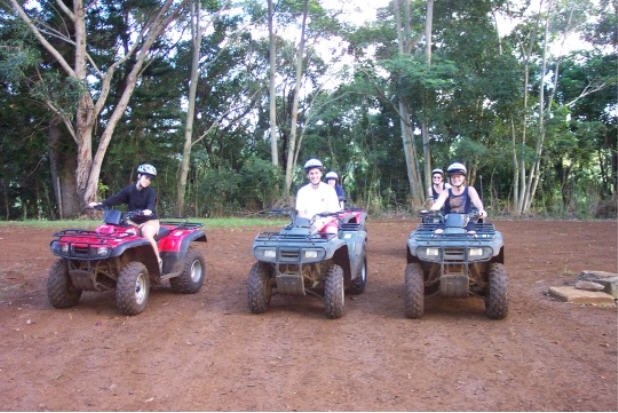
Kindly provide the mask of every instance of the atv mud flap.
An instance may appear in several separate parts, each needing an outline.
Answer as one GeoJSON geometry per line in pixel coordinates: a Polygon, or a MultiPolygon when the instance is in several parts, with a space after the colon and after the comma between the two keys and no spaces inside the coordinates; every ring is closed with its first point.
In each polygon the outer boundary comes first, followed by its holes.
{"type": "Polygon", "coordinates": [[[299,262],[298,264],[276,265],[276,271],[275,280],[277,293],[289,295],[305,295],[304,281],[302,275],[302,266],[299,262]]]}
{"type": "Polygon", "coordinates": [[[440,295],[448,297],[466,297],[469,293],[469,287],[468,266],[465,264],[451,265],[453,264],[442,264],[440,283],[440,295]]]}

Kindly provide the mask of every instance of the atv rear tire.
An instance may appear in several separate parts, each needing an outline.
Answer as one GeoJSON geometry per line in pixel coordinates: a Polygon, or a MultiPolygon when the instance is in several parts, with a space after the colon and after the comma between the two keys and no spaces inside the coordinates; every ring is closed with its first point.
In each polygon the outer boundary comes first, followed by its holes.
{"type": "Polygon", "coordinates": [[[503,264],[497,263],[491,263],[489,266],[489,289],[487,297],[485,298],[486,316],[492,319],[502,319],[506,317],[508,312],[508,276],[503,264]]]}
{"type": "Polygon", "coordinates": [[[122,314],[129,315],[135,315],[141,313],[144,309],[148,300],[150,288],[150,283],[149,274],[145,265],[139,262],[129,262],[121,271],[117,281],[116,290],[116,304],[118,309],[122,314]]]}
{"type": "Polygon", "coordinates": [[[362,266],[356,278],[352,280],[351,285],[350,292],[353,294],[359,294],[363,292],[366,286],[367,280],[367,262],[365,254],[363,254],[363,259],[362,266]]]}
{"type": "Polygon", "coordinates": [[[344,285],[344,276],[342,267],[334,263],[329,269],[325,280],[324,295],[323,299],[325,308],[325,313],[327,317],[333,319],[341,317],[343,314],[345,300],[344,285]]]}
{"type": "Polygon", "coordinates": [[[248,290],[248,301],[249,307],[252,313],[256,314],[265,312],[268,308],[271,299],[272,291],[270,270],[268,265],[261,262],[255,262],[252,267],[249,274],[247,292],[248,290]]]}
{"type": "Polygon", "coordinates": [[[53,265],[50,270],[47,282],[47,288],[48,298],[53,307],[60,308],[66,308],[74,306],[78,303],[82,292],[83,291],[73,286],[71,279],[68,273],[67,262],[63,259],[58,259],[53,265]]]}
{"type": "Polygon", "coordinates": [[[189,249],[184,258],[182,263],[183,267],[182,272],[179,276],[170,279],[170,283],[172,290],[178,293],[191,294],[198,292],[202,286],[204,281],[206,268],[203,256],[199,250],[195,249],[189,249]]]}
{"type": "Polygon", "coordinates": [[[422,268],[419,263],[410,263],[406,265],[405,274],[405,290],[404,294],[405,308],[405,313],[408,318],[419,318],[423,316],[424,312],[424,284],[422,268]]]}

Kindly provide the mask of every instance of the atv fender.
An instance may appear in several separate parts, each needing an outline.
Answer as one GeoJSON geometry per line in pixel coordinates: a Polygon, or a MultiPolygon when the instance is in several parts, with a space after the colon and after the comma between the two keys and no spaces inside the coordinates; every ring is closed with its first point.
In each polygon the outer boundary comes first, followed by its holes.
{"type": "Polygon", "coordinates": [[[343,269],[344,275],[344,279],[346,284],[351,281],[351,273],[350,258],[347,244],[343,243],[337,249],[333,248],[330,252],[325,258],[328,259],[332,259],[332,262],[338,265],[343,269]]]}
{"type": "Polygon", "coordinates": [[[186,254],[192,242],[208,242],[205,234],[203,230],[199,230],[189,234],[181,241],[179,249],[176,251],[161,251],[160,254],[164,262],[163,273],[168,273],[172,272],[178,262],[181,262],[186,254]]]}
{"type": "MultiPolygon", "coordinates": [[[[125,253],[126,249],[131,249],[143,246],[147,246],[151,248],[149,241],[143,238],[141,238],[125,243],[121,244],[114,248],[112,252],[111,257],[118,257],[125,253]]],[[[154,251],[153,254],[154,257],[154,251]]]]}
{"type": "Polygon", "coordinates": [[[360,231],[344,231],[343,236],[347,243],[351,274],[353,278],[358,275],[362,265],[364,262],[364,249],[367,239],[367,233],[364,231],[358,230],[360,231]]]}

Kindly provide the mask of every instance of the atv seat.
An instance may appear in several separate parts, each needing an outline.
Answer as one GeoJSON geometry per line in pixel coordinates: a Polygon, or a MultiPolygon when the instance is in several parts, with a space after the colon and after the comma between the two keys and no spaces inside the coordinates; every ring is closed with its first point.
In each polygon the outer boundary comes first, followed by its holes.
{"type": "Polygon", "coordinates": [[[160,227],[158,232],[155,236],[154,238],[158,241],[160,239],[168,235],[171,231],[170,229],[164,227],[160,227]]]}

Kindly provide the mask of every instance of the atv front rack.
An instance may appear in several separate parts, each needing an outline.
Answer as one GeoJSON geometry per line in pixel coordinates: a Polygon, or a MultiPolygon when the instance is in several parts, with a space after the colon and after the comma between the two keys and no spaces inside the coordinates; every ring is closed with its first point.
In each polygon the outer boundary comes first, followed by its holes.
{"type": "Polygon", "coordinates": [[[337,234],[329,233],[317,233],[309,235],[299,234],[281,234],[280,232],[264,231],[257,235],[256,239],[264,239],[273,241],[284,240],[301,240],[305,239],[313,241],[326,241],[333,238],[337,237],[337,234]]]}
{"type": "Polygon", "coordinates": [[[490,238],[492,238],[496,233],[494,225],[491,223],[475,223],[470,226],[468,232],[463,233],[455,233],[455,234],[443,232],[436,235],[435,231],[439,229],[444,229],[443,224],[437,223],[423,223],[415,230],[418,239],[426,239],[438,237],[444,237],[450,239],[490,238]],[[476,231],[474,232],[469,232],[470,231],[476,231]]]}
{"type": "Polygon", "coordinates": [[[107,234],[99,233],[93,230],[77,229],[65,229],[67,230],[62,230],[55,233],[52,236],[56,237],[89,238],[95,238],[104,242],[108,240],[114,240],[120,238],[126,237],[134,234],[126,233],[128,232],[121,233],[107,234]]]}

